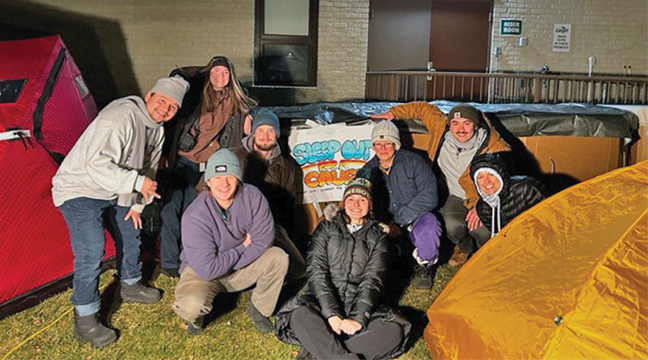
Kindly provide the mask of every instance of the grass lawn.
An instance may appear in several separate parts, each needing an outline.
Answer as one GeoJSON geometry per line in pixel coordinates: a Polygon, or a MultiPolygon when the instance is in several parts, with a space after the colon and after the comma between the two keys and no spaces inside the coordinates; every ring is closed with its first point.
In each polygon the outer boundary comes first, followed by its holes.
{"type": "MultiPolygon", "coordinates": [[[[111,327],[118,329],[120,336],[116,342],[100,349],[77,342],[72,333],[73,321],[72,307],[69,302],[70,290],[48,299],[37,306],[0,321],[0,360],[11,359],[293,359],[299,348],[279,342],[273,334],[260,334],[244,311],[250,298],[245,294],[220,294],[215,301],[216,317],[199,336],[189,335],[183,327],[183,322],[171,309],[174,288],[178,280],[154,273],[152,283],[166,292],[159,303],[147,305],[143,304],[122,303],[116,292],[115,270],[109,270],[102,275],[101,284],[105,287],[102,293],[102,311],[111,327]],[[52,323],[54,324],[20,346],[23,341],[52,323]],[[19,346],[12,354],[8,353],[19,346]]],[[[399,302],[400,309],[415,325],[416,342],[400,359],[430,359],[422,334],[426,321],[425,312],[456,271],[443,264],[436,272],[434,288],[429,291],[419,291],[407,286],[399,302]]]]}

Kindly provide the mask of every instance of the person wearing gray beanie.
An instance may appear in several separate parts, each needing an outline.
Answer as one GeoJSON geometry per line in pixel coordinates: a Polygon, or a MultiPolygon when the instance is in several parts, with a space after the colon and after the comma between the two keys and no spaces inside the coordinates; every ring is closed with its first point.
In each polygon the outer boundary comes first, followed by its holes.
{"type": "MultiPolygon", "coordinates": [[[[405,259],[416,259],[415,272],[415,277],[412,281],[414,287],[418,289],[430,289],[433,283],[429,266],[433,265],[437,258],[439,243],[439,234],[435,232],[427,232],[425,225],[437,219],[431,212],[438,205],[437,181],[431,168],[420,155],[401,148],[400,138],[397,126],[390,121],[382,121],[374,126],[372,133],[372,143],[375,154],[355,176],[367,178],[373,185],[374,212],[377,219],[390,227],[389,235],[400,240],[401,234],[426,233],[415,245],[417,251],[410,257],[405,259]]],[[[406,241],[402,246],[410,246],[406,241]]]]}
{"type": "Polygon", "coordinates": [[[104,226],[108,226],[112,234],[120,238],[117,253],[118,274],[120,278],[120,296],[126,302],[155,303],[163,296],[160,290],[146,285],[142,282],[140,255],[142,219],[140,215],[146,205],[159,197],[155,176],[161,155],[164,139],[163,123],[172,119],[180,107],[190,84],[180,78],[165,78],[158,80],[146,97],[131,96],[115,100],[106,106],[88,126],[62,163],[52,181],[52,195],[54,203],[62,213],[69,228],[71,247],[75,257],[74,262],[73,294],[70,300],[74,306],[74,333],[79,340],[97,347],[108,345],[117,339],[117,333],[100,322],[98,315],[101,303],[98,287],[100,270],[96,265],[100,263],[103,257],[105,243],[104,226]],[[95,220],[103,217],[111,220],[104,223],[95,220]]]}
{"type": "Polygon", "coordinates": [[[207,162],[205,172],[205,180],[208,184],[211,178],[215,176],[234,176],[238,181],[242,181],[242,173],[238,158],[236,156],[233,152],[227,149],[221,149],[211,155],[207,162]]]}
{"type": "Polygon", "coordinates": [[[395,150],[399,150],[401,146],[400,138],[398,129],[395,124],[389,121],[381,121],[375,125],[372,131],[371,138],[372,144],[376,143],[377,141],[384,140],[390,141],[394,144],[395,150]]]}
{"type": "Polygon", "coordinates": [[[188,207],[182,216],[181,231],[183,249],[180,255],[181,265],[179,271],[181,275],[175,290],[173,309],[187,324],[187,331],[194,336],[201,333],[205,324],[203,318],[211,312],[215,298],[220,291],[236,292],[245,290],[255,285],[246,311],[260,332],[271,332],[273,328],[269,318],[275,309],[289,266],[289,258],[285,251],[274,245],[275,228],[272,214],[267,200],[256,186],[241,182],[241,167],[235,154],[226,149],[220,149],[210,156],[207,162],[205,178],[210,190],[201,192],[188,207]]]}
{"type": "Polygon", "coordinates": [[[189,83],[180,76],[176,76],[172,77],[163,78],[159,79],[153,87],[149,92],[151,94],[157,94],[155,93],[163,94],[172,98],[178,103],[178,107],[182,107],[183,99],[185,95],[189,89],[189,83]]]}
{"type": "MultiPolygon", "coordinates": [[[[278,143],[279,133],[279,119],[273,112],[261,107],[254,117],[253,126],[253,132],[243,139],[240,146],[231,149],[232,153],[238,158],[243,182],[257,187],[268,201],[275,223],[275,245],[283,249],[289,256],[289,266],[286,285],[289,289],[293,286],[298,287],[302,285],[299,280],[305,276],[306,268],[305,260],[291,238],[295,239],[295,210],[296,200],[301,188],[300,167],[289,154],[284,155],[278,143]]],[[[198,194],[209,190],[207,182],[201,180],[196,187],[198,194]]],[[[213,176],[213,166],[211,157],[207,164],[206,178],[213,176]]]]}
{"type": "Polygon", "coordinates": [[[446,237],[455,248],[447,264],[455,268],[463,265],[474,250],[473,242],[480,243],[489,237],[489,232],[481,222],[476,210],[475,205],[480,197],[470,175],[470,164],[478,156],[482,154],[511,151],[510,147],[498,132],[488,117],[473,105],[467,104],[457,104],[445,115],[438,106],[430,103],[420,101],[392,106],[386,113],[371,115],[372,119],[418,119],[423,122],[428,132],[428,155],[437,171],[442,174],[448,193],[447,199],[439,211],[444,218],[446,237]]]}

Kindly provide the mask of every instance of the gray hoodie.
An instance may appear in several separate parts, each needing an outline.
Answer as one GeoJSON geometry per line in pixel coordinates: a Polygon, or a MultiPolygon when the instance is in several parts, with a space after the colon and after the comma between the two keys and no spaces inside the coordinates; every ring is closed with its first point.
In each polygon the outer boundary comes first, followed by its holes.
{"type": "Polygon", "coordinates": [[[139,191],[143,185],[145,176],[154,179],[164,140],[164,132],[162,124],[154,121],[150,116],[142,99],[136,96],[130,96],[113,101],[105,107],[83,133],[63,162],[52,180],[52,193],[55,206],[59,206],[68,200],[81,197],[105,200],[118,199],[119,206],[125,206],[141,213],[146,203],[139,191]]]}

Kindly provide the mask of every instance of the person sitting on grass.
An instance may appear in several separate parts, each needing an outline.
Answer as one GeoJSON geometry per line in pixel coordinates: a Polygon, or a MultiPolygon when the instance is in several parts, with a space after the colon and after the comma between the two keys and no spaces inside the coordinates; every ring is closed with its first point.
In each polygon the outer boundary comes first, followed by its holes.
{"type": "Polygon", "coordinates": [[[242,291],[255,285],[247,311],[257,329],[263,332],[272,332],[272,324],[268,318],[274,311],[288,268],[288,255],[281,249],[273,246],[275,230],[272,215],[267,201],[258,188],[241,182],[241,169],[236,155],[226,149],[220,149],[209,157],[205,172],[205,180],[209,186],[209,190],[198,195],[185,212],[182,219],[182,237],[183,249],[181,255],[180,279],[176,287],[173,309],[181,318],[187,321],[187,331],[192,335],[202,333],[204,316],[211,312],[215,296],[221,291],[232,292],[242,291]]]}
{"type": "Polygon", "coordinates": [[[278,312],[275,319],[275,332],[280,341],[303,346],[296,359],[357,359],[360,355],[367,359],[378,359],[397,356],[403,353],[411,330],[411,324],[398,313],[381,303],[387,278],[389,259],[389,249],[387,237],[370,212],[372,207],[371,182],[362,178],[355,178],[346,188],[343,198],[343,209],[331,220],[323,220],[314,232],[307,258],[308,283],[303,293],[289,300],[278,312]]]}
{"type": "MultiPolygon", "coordinates": [[[[533,178],[522,176],[509,176],[509,171],[503,158],[497,153],[488,153],[477,156],[471,163],[470,172],[480,197],[476,205],[476,210],[481,222],[490,230],[492,238],[512,220],[520,214],[529,209],[546,198],[548,191],[542,183],[533,178]]],[[[486,242],[476,244],[480,247],[486,242]]]]}

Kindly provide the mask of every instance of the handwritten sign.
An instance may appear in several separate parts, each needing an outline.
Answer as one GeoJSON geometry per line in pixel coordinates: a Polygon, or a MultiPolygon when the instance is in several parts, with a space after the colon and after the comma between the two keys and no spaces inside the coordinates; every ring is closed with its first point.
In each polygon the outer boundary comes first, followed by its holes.
{"type": "Polygon", "coordinates": [[[571,26],[571,24],[554,24],[553,43],[553,52],[569,52],[570,50],[571,26]]]}
{"type": "Polygon", "coordinates": [[[303,176],[303,203],[334,201],[340,201],[347,183],[354,178],[356,173],[374,154],[371,144],[371,134],[374,124],[350,126],[343,123],[305,129],[292,129],[288,142],[293,157],[302,168],[303,176]]]}

